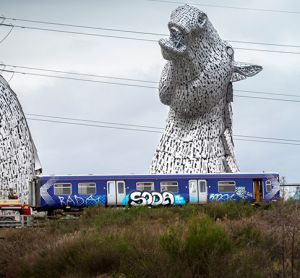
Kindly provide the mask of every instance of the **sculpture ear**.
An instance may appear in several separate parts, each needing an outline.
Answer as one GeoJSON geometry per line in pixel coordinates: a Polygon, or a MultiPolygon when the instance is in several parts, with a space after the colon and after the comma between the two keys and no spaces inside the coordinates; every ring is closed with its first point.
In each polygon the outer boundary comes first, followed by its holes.
{"type": "Polygon", "coordinates": [[[234,63],[234,71],[232,75],[231,80],[233,82],[239,81],[248,78],[246,77],[251,77],[255,75],[261,71],[263,69],[262,66],[250,64],[235,62],[234,63]]]}

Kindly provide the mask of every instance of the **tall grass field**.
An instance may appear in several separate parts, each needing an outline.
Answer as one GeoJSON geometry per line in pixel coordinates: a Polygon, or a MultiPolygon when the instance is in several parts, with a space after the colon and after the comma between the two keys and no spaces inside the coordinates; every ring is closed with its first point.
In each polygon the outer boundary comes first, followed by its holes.
{"type": "Polygon", "coordinates": [[[214,203],[198,206],[189,205],[182,207],[166,207],[108,208],[96,207],[85,209],[82,215],[77,219],[68,218],[64,219],[48,220],[41,226],[18,229],[0,229],[0,277],[193,277],[300,277],[300,203],[294,202],[278,203],[256,207],[249,204],[228,202],[229,203],[214,203]]]}

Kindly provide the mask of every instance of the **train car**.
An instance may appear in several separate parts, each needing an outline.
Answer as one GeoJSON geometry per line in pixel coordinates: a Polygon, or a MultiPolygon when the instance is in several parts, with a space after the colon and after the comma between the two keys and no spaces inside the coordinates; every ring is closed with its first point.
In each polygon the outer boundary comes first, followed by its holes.
{"type": "Polygon", "coordinates": [[[300,184],[298,183],[296,184],[281,184],[280,187],[280,197],[284,200],[286,201],[291,200],[297,201],[300,200],[300,184]]]}
{"type": "Polygon", "coordinates": [[[197,204],[204,204],[208,202],[241,201],[250,202],[271,202],[279,199],[279,175],[275,173],[247,174],[243,173],[227,174],[177,174],[155,175],[125,175],[103,176],[98,175],[38,176],[34,182],[31,193],[32,199],[35,203],[35,208],[39,210],[48,210],[72,208],[80,208],[98,205],[105,206],[157,206],[184,205],[188,203],[197,204]]]}

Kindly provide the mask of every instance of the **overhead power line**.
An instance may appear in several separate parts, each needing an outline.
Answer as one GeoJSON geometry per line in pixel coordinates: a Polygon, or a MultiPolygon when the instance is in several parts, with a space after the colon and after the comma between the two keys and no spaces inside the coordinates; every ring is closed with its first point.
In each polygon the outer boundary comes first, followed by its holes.
{"type": "Polygon", "coordinates": [[[56,22],[43,21],[37,20],[25,19],[0,16],[0,19],[5,19],[17,21],[34,23],[50,25],[60,26],[76,28],[90,29],[95,30],[107,31],[120,32],[131,33],[136,34],[161,36],[165,36],[166,35],[162,33],[146,32],[133,30],[129,30],[112,28],[108,28],[92,26],[81,25],[71,24],[56,22]]]}
{"type": "Polygon", "coordinates": [[[142,125],[130,124],[115,122],[111,122],[94,120],[75,118],[65,117],[49,115],[39,114],[25,113],[26,116],[43,117],[55,119],[68,120],[84,122],[92,123],[96,123],[114,125],[131,127],[135,127],[159,130],[163,130],[163,128],[155,126],[142,125]]]}
{"type": "Polygon", "coordinates": [[[180,1],[162,0],[147,0],[145,1],[156,2],[168,3],[179,4],[188,4],[197,6],[201,6],[217,8],[234,9],[238,10],[251,11],[267,12],[278,13],[298,14],[300,14],[300,12],[299,11],[283,10],[264,9],[258,8],[252,8],[233,6],[221,5],[217,5],[209,4],[198,2],[191,2],[189,3],[180,1]]]}
{"type": "Polygon", "coordinates": [[[64,33],[82,35],[91,36],[102,37],[115,38],[120,39],[135,40],[153,42],[157,42],[157,40],[151,39],[139,38],[133,37],[117,36],[113,35],[109,35],[93,33],[82,32],[65,30],[54,29],[37,27],[27,26],[21,25],[17,25],[1,24],[1,26],[7,26],[5,27],[13,26],[16,28],[27,29],[43,31],[48,31],[53,32],[64,33]]]}
{"type": "Polygon", "coordinates": [[[146,88],[157,89],[157,87],[151,86],[142,85],[125,83],[121,83],[104,81],[88,79],[78,78],[62,76],[52,75],[35,73],[23,72],[19,71],[15,71],[3,69],[1,69],[1,71],[13,73],[17,73],[19,74],[36,76],[47,77],[60,79],[64,79],[78,81],[83,81],[97,83],[107,84],[123,86],[135,87],[146,88]]]}
{"type": "Polygon", "coordinates": [[[245,90],[239,89],[234,89],[234,91],[237,91],[247,93],[261,94],[270,95],[275,95],[279,96],[292,97],[300,98],[300,95],[293,94],[289,94],[275,93],[268,92],[262,91],[245,90]]]}
{"type": "MultiPolygon", "coordinates": [[[[96,122],[103,123],[105,122],[93,121],[78,119],[62,117],[48,116],[45,115],[41,116],[38,117],[45,117],[59,119],[70,119],[67,121],[56,120],[40,119],[27,117],[27,120],[55,123],[74,125],[81,126],[93,127],[113,129],[119,130],[136,131],[140,132],[157,133],[162,133],[162,128],[158,128],[161,130],[154,130],[139,128],[130,128],[127,126],[134,127],[142,127],[147,128],[147,126],[139,125],[134,125],[118,123],[111,123],[110,125],[108,121],[106,125],[93,124],[96,122]],[[74,121],[74,120],[78,121],[93,122],[92,124],[73,122],[70,122],[70,120],[74,121]],[[113,126],[117,124],[118,126],[113,126]]],[[[235,139],[241,141],[258,142],[275,144],[279,144],[300,146],[300,144],[292,142],[300,142],[300,140],[293,140],[277,138],[268,137],[248,136],[238,135],[234,135],[235,139]],[[237,137],[243,137],[241,138],[235,138],[237,137]]],[[[31,115],[33,116],[38,114],[25,114],[27,115],[31,115]]],[[[155,128],[156,127],[150,127],[155,128]]]]}
{"type": "Polygon", "coordinates": [[[294,54],[299,55],[300,53],[300,52],[285,51],[277,50],[272,50],[260,49],[248,48],[234,47],[234,49],[239,50],[254,51],[262,52],[275,53],[290,54],[294,54]]]}
{"type": "MultiPolygon", "coordinates": [[[[71,75],[85,76],[92,77],[108,79],[119,80],[130,81],[137,82],[154,84],[158,84],[160,82],[155,81],[140,79],[129,78],[112,76],[103,75],[99,75],[87,73],[82,73],[71,71],[66,71],[49,69],[37,67],[22,66],[0,63],[0,66],[3,66],[5,69],[6,67],[19,68],[26,69],[38,71],[55,73],[59,73],[71,75]]],[[[239,89],[235,89],[236,92],[241,92],[248,93],[272,95],[289,97],[293,97],[300,98],[300,95],[292,94],[273,93],[269,92],[261,91],[245,90],[239,89]]],[[[149,88],[157,88],[155,87],[149,86],[151,87],[149,88]]]]}
{"type": "MultiPolygon", "coordinates": [[[[134,87],[154,89],[158,89],[158,87],[156,86],[143,85],[137,84],[123,83],[106,81],[90,79],[79,78],[63,76],[44,74],[28,72],[4,69],[0,70],[1,71],[12,73],[16,73],[26,75],[55,78],[60,79],[64,79],[76,81],[82,81],[89,82],[106,84],[123,86],[134,87]]],[[[296,103],[300,102],[300,100],[295,100],[280,98],[269,98],[254,96],[246,96],[234,94],[235,97],[255,99],[268,100],[277,101],[292,102],[296,103]]],[[[300,97],[300,96],[296,95],[290,95],[284,94],[255,91],[245,90],[235,90],[235,91],[259,94],[277,95],[295,97],[300,97]]],[[[138,81],[140,82],[157,83],[153,81],[142,80],[138,79],[122,78],[117,77],[116,79],[129,80],[137,82],[138,81]]],[[[95,75],[83,74],[83,75],[99,77],[104,77],[100,75],[95,75]]],[[[116,77],[108,76],[104,76],[107,78],[113,79],[116,77]]],[[[55,71],[53,72],[68,73],[72,72],[55,71]]],[[[4,64],[0,64],[0,66],[9,66],[4,64]]],[[[50,72],[53,70],[42,69],[50,72]]],[[[73,74],[82,75],[79,73],[71,73],[73,74]]],[[[39,69],[35,68],[31,67],[33,69],[39,69]]],[[[28,68],[30,67],[25,67],[28,68]]]]}
{"type": "MultiPolygon", "coordinates": [[[[64,120],[85,122],[92,123],[97,123],[111,125],[123,126],[130,127],[134,127],[152,129],[156,130],[160,132],[164,130],[164,128],[156,126],[142,125],[124,123],[116,122],[101,121],[97,120],[83,119],[79,118],[65,117],[49,115],[41,114],[25,113],[26,116],[30,116],[47,118],[64,120]]],[[[247,138],[268,140],[279,141],[296,142],[300,143],[300,140],[283,138],[268,137],[254,136],[246,135],[234,134],[234,136],[247,138]]]]}
{"type": "Polygon", "coordinates": [[[300,45],[283,44],[274,43],[258,42],[249,41],[233,40],[228,40],[229,42],[236,43],[250,44],[259,45],[273,46],[284,47],[288,47],[299,48],[300,46],[300,45]]]}
{"type": "Polygon", "coordinates": [[[277,141],[290,142],[296,142],[300,143],[300,140],[293,139],[279,138],[269,137],[255,136],[251,136],[235,134],[234,136],[247,138],[252,139],[250,138],[254,139],[269,140],[277,141]]]}
{"type": "Polygon", "coordinates": [[[6,40],[13,30],[14,27],[12,25],[11,28],[7,34],[1,39],[0,44],[6,40]]]}
{"type": "Polygon", "coordinates": [[[254,142],[260,142],[274,144],[290,145],[295,145],[293,146],[299,145],[300,147],[300,144],[291,143],[279,142],[268,141],[266,140],[267,141],[262,140],[248,139],[235,138],[235,140],[241,141],[254,142]]]}
{"type": "MultiPolygon", "coordinates": [[[[92,77],[109,79],[120,80],[146,83],[157,84],[160,82],[142,79],[138,79],[121,77],[103,75],[99,75],[87,73],[82,73],[71,71],[66,71],[49,69],[37,67],[22,66],[16,65],[6,64],[0,63],[0,66],[3,66],[5,69],[6,67],[19,68],[26,69],[38,71],[55,73],[59,73],[71,75],[85,76],[92,77]]],[[[250,93],[261,94],[273,95],[277,95],[291,97],[296,97],[300,98],[300,95],[291,94],[273,93],[261,91],[245,90],[235,89],[235,91],[250,93]]],[[[153,88],[155,87],[151,87],[149,88],[153,88]]]]}
{"type": "MultiPolygon", "coordinates": [[[[62,26],[66,27],[79,28],[97,30],[114,32],[129,33],[142,35],[161,36],[169,36],[169,34],[162,33],[148,32],[138,31],[134,30],[130,30],[111,28],[97,27],[93,26],[79,25],[71,24],[56,22],[42,21],[38,20],[24,19],[19,18],[3,17],[0,16],[0,18],[16,21],[27,22],[41,24],[47,25],[62,26]]],[[[248,41],[236,40],[227,40],[230,42],[244,44],[264,45],[269,46],[288,47],[299,48],[300,46],[300,45],[284,44],[273,43],[259,42],[248,41]]]]}
{"type": "MultiPolygon", "coordinates": [[[[70,77],[53,75],[34,73],[24,72],[12,70],[2,69],[1,71],[26,75],[38,76],[43,77],[47,77],[60,79],[64,79],[78,81],[82,81],[89,82],[106,84],[123,86],[134,87],[144,88],[159,89],[155,86],[151,86],[135,84],[124,83],[112,82],[97,80],[78,78],[70,77]]],[[[255,99],[267,100],[278,101],[292,102],[296,103],[300,102],[300,101],[287,99],[277,98],[268,98],[262,97],[246,96],[238,95],[234,94],[235,97],[237,97],[255,99]]]]}
{"type": "Polygon", "coordinates": [[[25,69],[41,71],[46,72],[59,73],[73,75],[84,76],[100,78],[111,79],[129,81],[147,83],[156,84],[159,82],[146,80],[139,79],[127,78],[123,77],[109,76],[103,75],[99,75],[87,73],[82,73],[70,71],[66,71],[49,69],[36,67],[23,66],[6,64],[0,63],[0,66],[25,69]]]}
{"type": "Polygon", "coordinates": [[[296,100],[292,100],[279,98],[268,98],[260,97],[250,96],[246,96],[238,95],[234,94],[235,97],[245,98],[256,99],[265,100],[280,101],[286,102],[299,103],[300,101],[296,100]]]}
{"type": "Polygon", "coordinates": [[[91,124],[81,123],[77,123],[64,121],[52,120],[41,119],[29,118],[27,116],[27,120],[40,121],[45,122],[60,123],[65,124],[82,126],[95,127],[113,129],[126,130],[143,132],[156,133],[162,133],[159,131],[144,129],[131,128],[119,127],[112,126],[91,124]]]}
{"type": "MultiPolygon", "coordinates": [[[[113,38],[120,39],[132,40],[141,41],[153,42],[157,43],[157,40],[151,39],[133,37],[121,36],[92,33],[81,32],[55,29],[36,27],[26,26],[22,25],[0,24],[0,26],[12,27],[11,26],[17,28],[44,31],[73,34],[80,35],[92,36],[101,37],[113,38]]],[[[250,48],[234,47],[234,49],[248,51],[254,51],[263,52],[274,53],[291,54],[295,54],[299,56],[300,52],[289,51],[273,50],[262,49],[250,48]]],[[[263,44],[261,43],[256,43],[259,44],[263,44]]],[[[255,43],[253,42],[253,44],[257,44],[255,43]]],[[[299,46],[295,46],[293,47],[297,47],[299,46]]]]}

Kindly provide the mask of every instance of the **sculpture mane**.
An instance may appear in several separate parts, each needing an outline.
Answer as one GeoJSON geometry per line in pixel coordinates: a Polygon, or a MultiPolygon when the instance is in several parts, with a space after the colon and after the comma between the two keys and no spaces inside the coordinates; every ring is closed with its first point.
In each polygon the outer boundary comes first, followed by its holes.
{"type": "Polygon", "coordinates": [[[235,172],[239,171],[235,158],[233,147],[231,102],[233,101],[233,95],[232,82],[241,80],[254,75],[263,70],[261,66],[255,65],[241,64],[234,62],[234,50],[227,42],[222,40],[207,17],[205,13],[194,7],[183,5],[172,12],[170,21],[168,25],[170,32],[170,38],[159,40],[163,57],[168,61],[162,72],[159,87],[159,96],[162,103],[170,107],[166,127],[153,158],[150,170],[151,173],[202,173],[235,172]]]}

